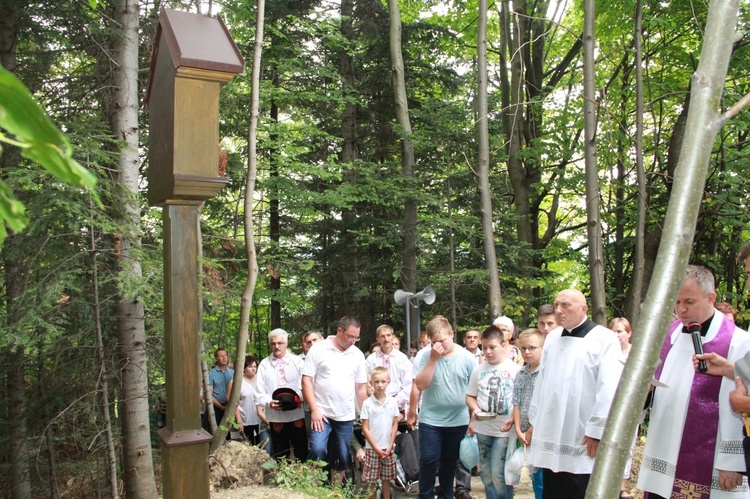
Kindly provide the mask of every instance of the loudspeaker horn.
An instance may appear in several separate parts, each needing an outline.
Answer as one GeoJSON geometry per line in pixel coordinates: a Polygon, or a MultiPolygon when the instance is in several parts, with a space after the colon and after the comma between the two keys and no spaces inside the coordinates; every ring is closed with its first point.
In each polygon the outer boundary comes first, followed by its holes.
{"type": "Polygon", "coordinates": [[[396,304],[400,306],[404,306],[408,298],[410,297],[411,293],[407,292],[403,290],[399,289],[394,292],[394,300],[396,304]]]}
{"type": "Polygon", "coordinates": [[[428,286],[424,288],[424,290],[416,294],[415,297],[416,299],[424,301],[427,305],[431,304],[435,302],[436,296],[435,290],[432,287],[428,286]]]}

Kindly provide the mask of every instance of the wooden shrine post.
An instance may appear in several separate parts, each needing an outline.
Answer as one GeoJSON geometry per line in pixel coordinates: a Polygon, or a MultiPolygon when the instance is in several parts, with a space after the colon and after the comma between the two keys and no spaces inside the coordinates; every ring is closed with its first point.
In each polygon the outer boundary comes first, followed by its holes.
{"type": "Polygon", "coordinates": [[[199,248],[198,227],[201,204],[218,193],[228,181],[219,175],[219,88],[244,69],[244,61],[221,19],[166,9],[162,9],[160,16],[151,66],[147,99],[150,115],[148,192],[149,204],[163,206],[164,256],[164,308],[166,364],[167,426],[159,431],[163,462],[163,494],[165,498],[209,498],[208,449],[212,436],[200,427],[200,333],[199,248]]]}

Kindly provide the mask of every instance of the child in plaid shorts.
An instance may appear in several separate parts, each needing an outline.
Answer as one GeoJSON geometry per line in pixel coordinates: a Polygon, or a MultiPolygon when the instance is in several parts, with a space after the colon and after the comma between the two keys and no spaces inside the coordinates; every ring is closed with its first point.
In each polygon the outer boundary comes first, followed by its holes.
{"type": "Polygon", "coordinates": [[[390,499],[390,480],[396,478],[394,448],[400,414],[395,399],[386,394],[386,389],[390,381],[389,371],[382,367],[375,367],[371,375],[371,382],[373,389],[373,394],[363,402],[360,414],[362,422],[362,432],[366,439],[364,470],[364,479],[366,483],[375,485],[372,498],[377,498],[377,480],[382,479],[382,499],[390,499]]]}

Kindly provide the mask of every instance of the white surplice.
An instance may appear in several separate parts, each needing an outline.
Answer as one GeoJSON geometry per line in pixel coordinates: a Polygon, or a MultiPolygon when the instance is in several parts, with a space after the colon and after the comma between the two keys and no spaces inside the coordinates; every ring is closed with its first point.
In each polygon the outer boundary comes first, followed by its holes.
{"type": "MultiPolygon", "coordinates": [[[[639,472],[637,488],[669,498],[672,493],[678,456],[683,432],[690,429],[691,422],[685,422],[695,370],[692,361],[694,351],[691,336],[683,333],[680,325],[670,336],[671,349],[665,360],[659,380],[668,386],[656,389],[651,414],[643,461],[639,472]]],[[[747,498],[749,493],[747,479],[743,476],[743,484],[731,491],[722,491],[718,482],[719,470],[745,472],[745,464],[742,443],[742,418],[731,411],[728,399],[730,391],[735,388],[735,381],[723,377],[718,398],[719,404],[719,423],[715,449],[707,449],[705,465],[714,468],[710,495],[711,499],[732,499],[747,498]]],[[[733,363],[750,350],[750,334],[736,327],[728,351],[728,359],[733,363]]],[[[709,343],[716,337],[724,317],[720,311],[716,310],[703,343],[709,343]]]]}
{"type": "Polygon", "coordinates": [[[538,376],[529,410],[529,419],[534,428],[528,461],[536,467],[550,469],[554,472],[567,472],[577,474],[591,474],[595,461],[586,454],[586,445],[582,443],[585,436],[601,439],[623,366],[620,360],[621,348],[615,332],[596,324],[583,338],[572,336],[562,336],[562,327],[551,331],[546,337],[538,376]]]}

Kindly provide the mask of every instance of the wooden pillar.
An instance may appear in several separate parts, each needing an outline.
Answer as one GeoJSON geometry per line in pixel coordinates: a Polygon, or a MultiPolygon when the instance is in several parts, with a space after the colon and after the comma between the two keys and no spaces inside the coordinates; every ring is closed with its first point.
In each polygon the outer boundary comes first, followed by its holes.
{"type": "Polygon", "coordinates": [[[167,426],[159,431],[163,461],[164,498],[210,498],[208,469],[208,450],[212,435],[201,428],[199,407],[200,383],[200,298],[198,258],[200,244],[197,228],[200,212],[200,202],[172,201],[163,207],[164,255],[164,303],[166,366],[166,384],[168,405],[167,416],[167,426]]]}
{"type": "Polygon", "coordinates": [[[150,109],[148,198],[151,205],[163,206],[164,256],[164,311],[167,403],[167,426],[159,431],[163,462],[163,493],[165,499],[209,499],[208,452],[212,436],[200,427],[200,336],[201,332],[199,272],[199,243],[198,224],[202,202],[216,195],[228,181],[219,170],[219,89],[244,69],[244,61],[223,22],[219,19],[163,8],[160,16],[151,64],[147,101],[150,109]]]}

